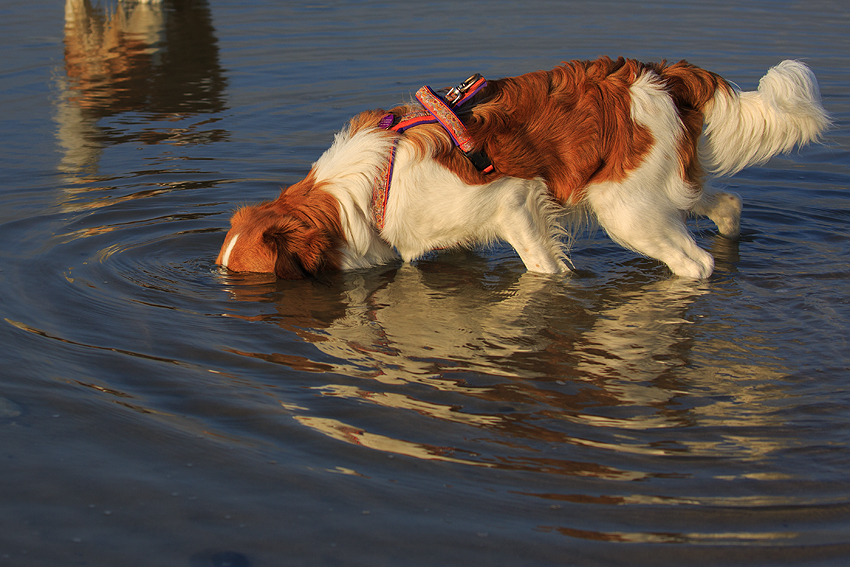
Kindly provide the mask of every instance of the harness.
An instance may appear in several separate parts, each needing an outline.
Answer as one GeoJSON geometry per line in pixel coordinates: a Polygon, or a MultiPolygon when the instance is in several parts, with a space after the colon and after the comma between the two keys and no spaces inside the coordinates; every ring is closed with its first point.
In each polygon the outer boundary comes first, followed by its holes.
{"type": "MultiPolygon", "coordinates": [[[[439,123],[449,135],[454,143],[480,172],[487,174],[495,171],[492,163],[483,151],[474,151],[474,143],[456,112],[486,85],[486,81],[481,75],[476,73],[461,84],[449,89],[443,97],[426,85],[420,88],[415,95],[422,108],[398,117],[390,112],[382,117],[378,125],[382,129],[394,131],[400,134],[409,129],[418,125],[439,123]]],[[[378,231],[383,230],[384,226],[386,207],[392,177],[398,137],[396,137],[390,150],[388,161],[377,178],[373,191],[372,204],[373,213],[378,231]]]]}

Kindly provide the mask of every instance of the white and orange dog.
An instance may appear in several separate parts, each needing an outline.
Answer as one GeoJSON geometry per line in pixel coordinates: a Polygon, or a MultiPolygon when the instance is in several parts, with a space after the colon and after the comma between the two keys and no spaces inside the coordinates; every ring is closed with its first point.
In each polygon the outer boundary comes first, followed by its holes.
{"type": "Polygon", "coordinates": [[[417,93],[418,102],[357,115],[313,166],[306,178],[283,191],[276,200],[237,210],[216,262],[232,271],[273,273],[285,280],[313,276],[324,270],[364,268],[400,258],[409,262],[434,249],[483,244],[501,239],[512,245],[529,271],[548,273],[568,271],[563,235],[576,218],[598,222],[618,244],[666,263],[676,276],[706,279],[714,269],[714,257],[696,245],[685,224],[688,215],[708,216],[726,238],[739,236],[741,197],[702,186],[705,173],[730,174],[817,139],[829,125],[813,72],[799,61],[785,61],[769,70],[754,92],[740,92],[720,76],[684,62],[669,65],[603,58],[588,62],[571,62],[549,71],[478,83],[472,93],[468,83],[440,97],[425,87],[440,108],[434,112],[417,93]]]}

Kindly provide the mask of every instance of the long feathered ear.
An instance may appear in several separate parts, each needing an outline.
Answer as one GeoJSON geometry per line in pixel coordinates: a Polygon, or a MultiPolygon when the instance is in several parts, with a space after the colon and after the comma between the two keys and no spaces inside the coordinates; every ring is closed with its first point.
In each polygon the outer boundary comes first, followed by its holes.
{"type": "Polygon", "coordinates": [[[336,249],[336,244],[333,237],[314,227],[309,227],[293,218],[289,217],[281,220],[264,232],[263,237],[264,242],[276,253],[275,274],[282,279],[303,279],[307,277],[314,277],[326,267],[333,262],[337,254],[336,249]]]}

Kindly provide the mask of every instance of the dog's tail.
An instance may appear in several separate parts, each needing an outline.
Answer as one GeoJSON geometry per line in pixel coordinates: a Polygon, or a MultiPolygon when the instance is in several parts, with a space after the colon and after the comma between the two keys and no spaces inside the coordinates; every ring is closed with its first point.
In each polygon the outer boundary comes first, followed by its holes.
{"type": "Polygon", "coordinates": [[[775,155],[789,152],[796,146],[818,141],[831,122],[822,105],[817,81],[812,71],[800,61],[786,60],[769,70],[760,81],[757,91],[741,92],[731,88],[718,88],[712,100],[704,108],[705,124],[701,160],[706,168],[718,175],[732,174],[752,165],[762,164],[775,155]]]}

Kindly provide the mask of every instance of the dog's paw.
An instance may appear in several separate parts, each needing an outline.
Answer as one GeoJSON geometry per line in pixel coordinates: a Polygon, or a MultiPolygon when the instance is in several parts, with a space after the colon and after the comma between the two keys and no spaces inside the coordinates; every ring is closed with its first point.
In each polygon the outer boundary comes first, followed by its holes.
{"type": "Polygon", "coordinates": [[[717,194],[716,199],[715,206],[711,217],[717,226],[720,235],[733,240],[738,238],[740,234],[740,220],[742,208],[742,199],[738,194],[722,192],[717,194]]]}
{"type": "Polygon", "coordinates": [[[712,255],[700,249],[700,253],[696,259],[684,256],[677,261],[672,263],[668,263],[668,265],[675,275],[684,278],[699,280],[706,279],[713,273],[714,267],[714,259],[712,255]]]}

